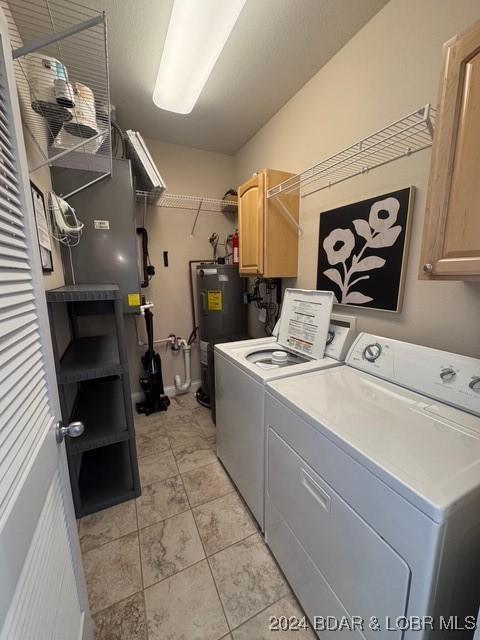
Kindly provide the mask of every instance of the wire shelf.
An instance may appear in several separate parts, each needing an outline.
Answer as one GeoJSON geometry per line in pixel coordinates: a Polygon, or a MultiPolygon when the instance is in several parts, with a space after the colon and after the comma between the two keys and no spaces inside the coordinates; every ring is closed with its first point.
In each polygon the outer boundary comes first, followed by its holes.
{"type": "Polygon", "coordinates": [[[36,147],[35,161],[29,170],[32,174],[43,166],[58,167],[60,171],[69,170],[69,192],[61,195],[68,197],[111,173],[112,161],[110,127],[110,104],[105,14],[69,0],[0,0],[8,25],[17,84],[24,125],[36,147]]]}
{"type": "Polygon", "coordinates": [[[435,119],[435,110],[428,104],[329,158],[267,190],[267,197],[271,198],[279,195],[300,191],[301,197],[306,197],[326,188],[355,176],[364,174],[374,168],[381,166],[429,147],[432,145],[435,119]]]}
{"type": "Polygon", "coordinates": [[[185,210],[192,210],[198,212],[223,213],[236,212],[237,206],[236,202],[199,196],[194,196],[165,193],[159,195],[151,192],[141,191],[136,191],[136,201],[147,204],[151,206],[171,208],[185,210]]]}

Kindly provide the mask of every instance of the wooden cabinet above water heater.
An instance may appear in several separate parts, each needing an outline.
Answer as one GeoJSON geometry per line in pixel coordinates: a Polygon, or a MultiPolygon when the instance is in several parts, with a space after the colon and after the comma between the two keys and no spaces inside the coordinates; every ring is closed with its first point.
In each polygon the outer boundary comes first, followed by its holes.
{"type": "Polygon", "coordinates": [[[421,279],[480,280],[480,20],[445,44],[443,69],[440,81],[438,113],[433,145],[424,229],[420,275],[421,279]]]}
{"type": "Polygon", "coordinates": [[[265,169],[238,187],[239,263],[239,270],[241,276],[272,278],[297,276],[298,263],[298,230],[282,209],[282,204],[286,207],[292,218],[298,222],[299,212],[299,194],[295,193],[267,198],[268,189],[293,176],[293,174],[275,170],[265,169]]]}

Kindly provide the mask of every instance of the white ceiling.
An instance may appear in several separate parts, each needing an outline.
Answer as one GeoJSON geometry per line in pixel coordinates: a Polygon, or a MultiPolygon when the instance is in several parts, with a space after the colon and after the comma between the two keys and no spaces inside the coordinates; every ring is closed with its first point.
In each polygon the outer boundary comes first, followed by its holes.
{"type": "Polygon", "coordinates": [[[116,106],[118,120],[122,127],[137,129],[146,137],[208,150],[233,154],[315,74],[388,0],[248,0],[232,33],[192,113],[188,115],[175,114],[160,110],[153,104],[152,95],[172,6],[174,0],[83,0],[83,4],[105,9],[107,13],[111,100],[116,106]]]}

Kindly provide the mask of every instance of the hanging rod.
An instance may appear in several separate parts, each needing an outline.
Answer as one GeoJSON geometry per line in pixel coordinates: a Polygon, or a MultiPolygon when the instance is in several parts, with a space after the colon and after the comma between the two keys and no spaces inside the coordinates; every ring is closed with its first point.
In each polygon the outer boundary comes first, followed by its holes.
{"type": "Polygon", "coordinates": [[[104,19],[103,15],[99,14],[87,20],[71,26],[63,31],[42,36],[36,40],[16,49],[13,50],[12,55],[13,59],[15,59],[44,48],[55,43],[80,32],[103,23],[104,19]]]}
{"type": "Polygon", "coordinates": [[[400,158],[411,155],[432,145],[436,111],[430,104],[426,105],[403,117],[393,123],[306,170],[278,184],[267,191],[268,198],[299,191],[302,198],[344,181],[352,177],[366,173],[372,169],[389,163],[400,158]],[[304,190],[309,186],[315,187],[310,190],[304,190]]]}

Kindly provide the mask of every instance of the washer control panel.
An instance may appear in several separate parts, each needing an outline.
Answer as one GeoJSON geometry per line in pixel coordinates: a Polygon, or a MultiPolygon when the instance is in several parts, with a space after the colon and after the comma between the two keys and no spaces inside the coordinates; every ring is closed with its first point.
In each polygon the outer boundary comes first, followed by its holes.
{"type": "Polygon", "coordinates": [[[375,362],[380,356],[382,352],[382,346],[378,343],[374,343],[367,345],[363,351],[363,357],[370,362],[375,362]]]}
{"type": "Polygon", "coordinates": [[[363,333],[357,337],[350,350],[346,360],[347,365],[410,389],[432,398],[471,412],[480,415],[480,360],[421,346],[363,333]]]}

